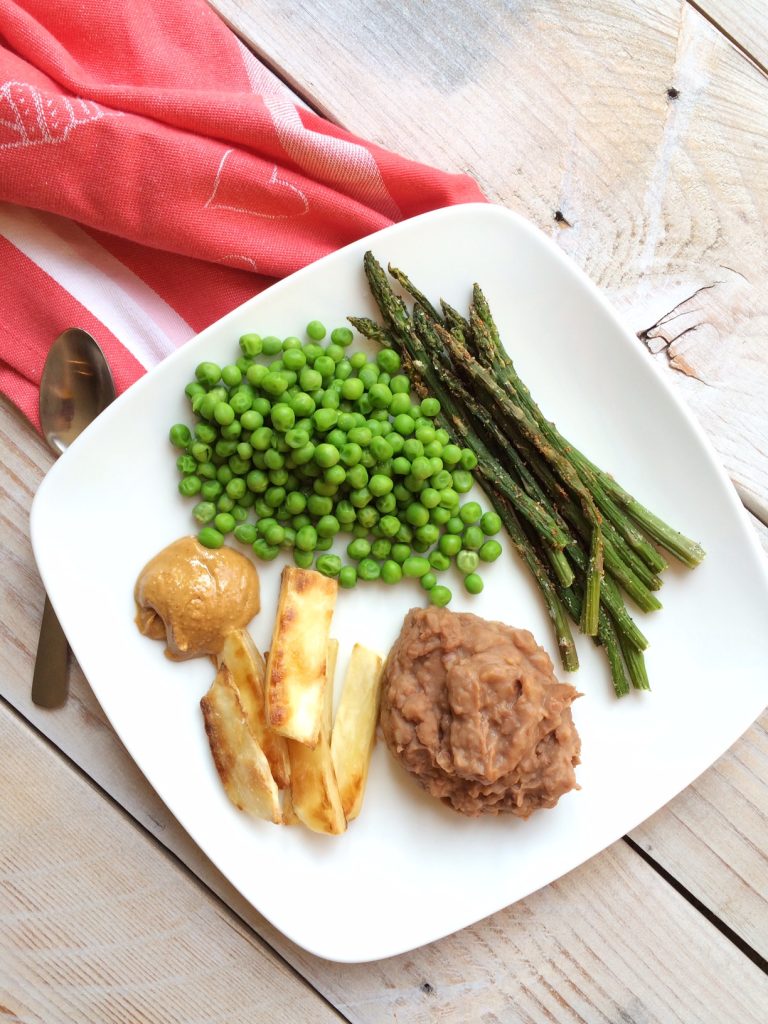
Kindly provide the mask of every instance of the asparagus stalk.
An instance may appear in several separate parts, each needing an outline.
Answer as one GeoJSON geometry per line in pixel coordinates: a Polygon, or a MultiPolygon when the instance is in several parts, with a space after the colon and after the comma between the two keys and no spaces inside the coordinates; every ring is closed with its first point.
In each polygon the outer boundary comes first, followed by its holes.
{"type": "MultiPolygon", "coordinates": [[[[567,454],[581,471],[593,475],[605,495],[614,498],[640,526],[663,547],[692,569],[704,559],[705,553],[701,546],[670,526],[645,507],[615,481],[613,477],[592,463],[583,453],[566,441],[552,423],[546,419],[516,371],[513,363],[500,341],[499,333],[482,290],[476,283],[473,289],[473,300],[480,320],[484,326],[493,349],[492,363],[497,372],[511,388],[520,401],[531,413],[553,442],[567,450],[567,454]]],[[[666,566],[664,559],[649,545],[644,549],[650,568],[655,572],[661,572],[666,566]]],[[[626,517],[620,517],[619,522],[626,526],[626,517]]],[[[636,535],[641,545],[644,541],[640,535],[636,535]]],[[[633,544],[628,535],[628,543],[633,544]]]]}
{"type": "Polygon", "coordinates": [[[437,325],[434,329],[447,348],[455,363],[468,378],[479,394],[486,397],[501,414],[509,425],[517,430],[540,454],[549,464],[568,490],[576,495],[590,524],[592,535],[590,539],[591,556],[588,583],[583,604],[581,629],[586,635],[595,635],[597,631],[600,587],[603,570],[603,541],[601,527],[601,517],[591,495],[568,461],[545,438],[534,421],[528,416],[524,409],[509,398],[467,350],[461,351],[454,336],[437,325]]]}

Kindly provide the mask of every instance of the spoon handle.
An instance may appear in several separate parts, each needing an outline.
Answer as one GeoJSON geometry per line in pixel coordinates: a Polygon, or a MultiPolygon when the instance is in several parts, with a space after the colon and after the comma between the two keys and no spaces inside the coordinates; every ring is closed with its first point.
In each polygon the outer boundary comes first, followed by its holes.
{"type": "Polygon", "coordinates": [[[46,594],[32,685],[32,702],[40,707],[55,708],[64,704],[68,695],[68,644],[62,628],[50,602],[46,594]]]}

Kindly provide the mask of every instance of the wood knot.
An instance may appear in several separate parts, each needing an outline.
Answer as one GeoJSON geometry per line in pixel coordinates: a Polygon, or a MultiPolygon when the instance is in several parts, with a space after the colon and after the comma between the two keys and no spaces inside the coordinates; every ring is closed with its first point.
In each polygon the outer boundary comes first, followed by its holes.
{"type": "Polygon", "coordinates": [[[424,994],[429,995],[434,993],[434,988],[429,982],[425,981],[420,987],[421,990],[424,994]]]}
{"type": "Polygon", "coordinates": [[[554,218],[555,222],[564,227],[570,227],[571,225],[564,215],[561,210],[557,209],[554,213],[554,218]]]}
{"type": "Polygon", "coordinates": [[[667,90],[667,96],[670,100],[674,100],[678,98],[680,94],[679,90],[673,86],[670,86],[667,90]]]}

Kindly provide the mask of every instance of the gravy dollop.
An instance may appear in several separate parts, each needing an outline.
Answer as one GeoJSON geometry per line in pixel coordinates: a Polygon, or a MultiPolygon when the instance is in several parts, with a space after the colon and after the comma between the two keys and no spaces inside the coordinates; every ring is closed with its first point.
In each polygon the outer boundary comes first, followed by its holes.
{"type": "Polygon", "coordinates": [[[134,591],[137,612],[135,621],[141,633],[153,639],[166,640],[166,656],[173,660],[184,660],[200,656],[215,655],[220,651],[227,635],[246,626],[260,609],[260,588],[257,570],[247,557],[230,548],[210,549],[200,544],[194,536],[186,536],[172,543],[152,558],[139,574],[134,591]]]}

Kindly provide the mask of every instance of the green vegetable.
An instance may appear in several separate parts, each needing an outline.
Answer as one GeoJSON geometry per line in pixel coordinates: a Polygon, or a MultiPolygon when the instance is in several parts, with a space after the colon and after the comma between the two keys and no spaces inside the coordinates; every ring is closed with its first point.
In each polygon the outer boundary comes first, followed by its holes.
{"type": "Polygon", "coordinates": [[[224,542],[224,535],[214,528],[207,525],[198,532],[197,537],[200,544],[206,547],[216,549],[221,547],[224,542]]]}
{"type": "Polygon", "coordinates": [[[452,597],[452,593],[448,587],[439,584],[432,587],[429,593],[429,600],[431,604],[437,607],[444,607],[449,603],[452,597]]]}
{"type": "Polygon", "coordinates": [[[481,578],[478,574],[473,572],[466,575],[464,579],[464,585],[468,593],[475,595],[479,593],[483,590],[483,582],[481,578]]]}

